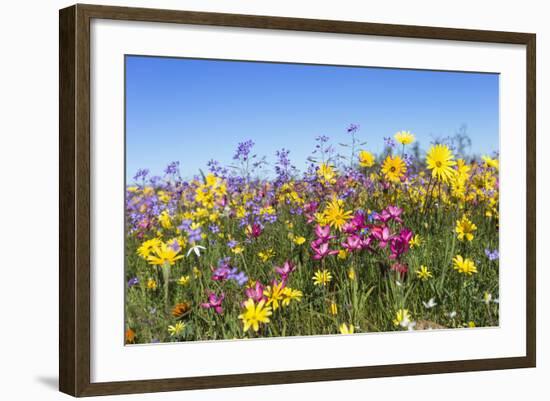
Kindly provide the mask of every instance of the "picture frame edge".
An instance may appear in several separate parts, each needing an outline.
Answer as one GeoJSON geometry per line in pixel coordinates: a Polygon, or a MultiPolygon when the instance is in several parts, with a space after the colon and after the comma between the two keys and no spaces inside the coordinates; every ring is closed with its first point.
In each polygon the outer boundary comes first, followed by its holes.
{"type": "Polygon", "coordinates": [[[89,396],[261,385],[416,375],[536,367],[536,64],[536,33],[526,33],[415,26],[347,21],[326,20],[174,10],[76,4],[59,10],[59,391],[74,396],[89,396]],[[526,349],[525,357],[482,359],[459,361],[442,361],[425,363],[275,372],[113,382],[92,383],[90,378],[90,123],[90,23],[92,18],[192,24],[267,29],[277,29],[429,39],[521,44],[526,46],[527,112],[527,206],[526,349]],[[297,29],[300,24],[306,24],[304,29],[297,29]]]}

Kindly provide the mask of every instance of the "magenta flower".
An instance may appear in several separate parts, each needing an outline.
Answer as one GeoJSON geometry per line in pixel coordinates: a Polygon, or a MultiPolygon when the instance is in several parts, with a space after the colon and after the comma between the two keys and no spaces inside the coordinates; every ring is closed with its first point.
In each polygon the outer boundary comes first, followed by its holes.
{"type": "Polygon", "coordinates": [[[390,218],[400,223],[402,223],[401,215],[403,211],[402,209],[396,206],[391,206],[391,205],[387,207],[387,213],[389,214],[390,218]]]}
{"type": "Polygon", "coordinates": [[[246,228],[246,232],[247,236],[253,238],[257,238],[261,235],[262,231],[262,227],[259,224],[255,223],[251,225],[248,225],[246,228]]]}
{"type": "Polygon", "coordinates": [[[311,246],[315,254],[313,255],[313,259],[318,260],[320,260],[330,255],[335,255],[339,253],[339,251],[337,250],[329,250],[329,244],[325,242],[318,245],[318,247],[313,243],[312,242],[311,246]]]}
{"type": "Polygon", "coordinates": [[[253,299],[255,302],[259,302],[263,300],[267,300],[267,296],[266,298],[263,293],[264,291],[264,286],[258,281],[257,280],[254,286],[255,287],[246,288],[245,291],[245,295],[249,298],[253,299]]]}
{"type": "Polygon", "coordinates": [[[309,224],[314,222],[315,218],[314,214],[316,211],[318,207],[318,203],[316,202],[309,202],[311,203],[306,203],[303,208],[304,213],[307,219],[307,223],[309,224]]]}
{"type": "Polygon", "coordinates": [[[317,225],[315,229],[315,235],[317,236],[317,240],[321,242],[325,242],[329,241],[332,237],[330,235],[330,226],[323,226],[317,225]]]}
{"type": "Polygon", "coordinates": [[[345,223],[342,229],[345,233],[350,234],[354,234],[366,227],[365,222],[365,218],[363,214],[359,212],[357,213],[356,213],[352,219],[345,223]]]}
{"type": "Polygon", "coordinates": [[[389,212],[385,209],[383,209],[380,213],[376,213],[374,217],[374,219],[383,222],[381,223],[385,223],[388,222],[391,218],[391,216],[389,212]]]}
{"type": "Polygon", "coordinates": [[[390,259],[396,259],[400,258],[402,254],[406,253],[410,248],[409,242],[412,237],[412,231],[408,229],[403,229],[398,236],[391,239],[391,243],[390,247],[391,251],[390,259]]]}
{"type": "Polygon", "coordinates": [[[221,305],[223,300],[225,296],[223,291],[219,297],[213,292],[210,292],[208,296],[208,302],[204,303],[201,304],[201,307],[208,309],[213,308],[217,314],[219,314],[223,313],[223,309],[221,305]]]}
{"type": "Polygon", "coordinates": [[[347,251],[351,252],[355,251],[360,250],[362,249],[363,243],[362,239],[357,235],[354,234],[347,237],[345,242],[341,244],[347,251]]]}
{"type": "Polygon", "coordinates": [[[388,242],[393,238],[388,227],[384,225],[385,226],[376,226],[372,228],[371,233],[372,231],[372,236],[380,242],[378,244],[380,248],[385,248],[388,242]]]}
{"type": "Polygon", "coordinates": [[[286,281],[288,277],[296,268],[296,267],[292,262],[288,260],[284,262],[283,266],[279,267],[275,266],[275,270],[281,277],[281,281],[286,281]]]}

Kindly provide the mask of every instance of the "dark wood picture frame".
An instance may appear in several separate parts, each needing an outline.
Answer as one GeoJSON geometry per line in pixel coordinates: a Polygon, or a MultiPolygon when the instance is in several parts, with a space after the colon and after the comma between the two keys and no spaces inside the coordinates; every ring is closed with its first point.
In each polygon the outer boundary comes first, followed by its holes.
{"type": "Polygon", "coordinates": [[[164,10],[88,5],[77,4],[59,11],[59,96],[60,157],[59,184],[59,254],[60,258],[59,317],[59,391],[75,396],[86,396],[274,384],[457,372],[536,367],[536,278],[535,274],[536,228],[536,129],[536,85],[536,38],[536,34],[381,24],[355,22],[164,10]],[[526,138],[527,142],[526,245],[526,356],[519,357],[339,368],[183,378],[91,383],[90,378],[90,116],[90,22],[92,18],[236,27],[416,38],[518,44],[526,46],[527,100],[526,138]]]}

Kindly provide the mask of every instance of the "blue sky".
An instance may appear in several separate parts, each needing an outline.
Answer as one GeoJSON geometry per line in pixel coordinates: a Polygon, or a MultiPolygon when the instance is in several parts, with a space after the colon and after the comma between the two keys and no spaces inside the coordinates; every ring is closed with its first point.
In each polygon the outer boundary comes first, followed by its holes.
{"type": "Polygon", "coordinates": [[[452,135],[465,123],[472,142],[472,152],[480,155],[498,150],[499,104],[498,74],[489,74],[330,66],[126,56],[126,174],[129,182],[138,168],[147,168],[155,175],[160,175],[170,161],[179,161],[183,177],[191,177],[211,159],[230,164],[237,143],[251,138],[256,144],[255,151],[260,155],[266,155],[269,162],[275,162],[275,151],[283,147],[289,150],[293,164],[303,171],[307,157],[313,149],[315,136],[328,135],[338,150],[338,143],[350,141],[346,129],[350,123],[360,124],[359,138],[367,142],[365,148],[377,153],[383,149],[383,139],[405,129],[414,133],[422,149],[427,149],[432,138],[452,135]]]}

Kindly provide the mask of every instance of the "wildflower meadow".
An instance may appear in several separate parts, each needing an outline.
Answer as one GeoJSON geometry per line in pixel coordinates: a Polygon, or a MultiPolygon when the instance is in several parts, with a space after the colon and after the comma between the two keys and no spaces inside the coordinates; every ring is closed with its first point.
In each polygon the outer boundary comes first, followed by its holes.
{"type": "Polygon", "coordinates": [[[188,177],[183,178],[180,170],[186,161],[169,163],[162,175],[153,176],[147,169],[140,169],[126,186],[125,337],[126,344],[239,339],[266,337],[351,334],[379,332],[499,326],[499,172],[498,151],[487,155],[468,154],[453,140],[435,140],[423,149],[412,132],[402,131],[366,141],[358,124],[345,129],[346,143],[334,143],[326,136],[311,137],[311,152],[304,169],[297,168],[288,149],[280,149],[264,156],[255,151],[260,137],[222,146],[236,146],[230,164],[212,160],[188,177]],[[374,153],[368,147],[379,140],[384,150],[374,153]]]}

